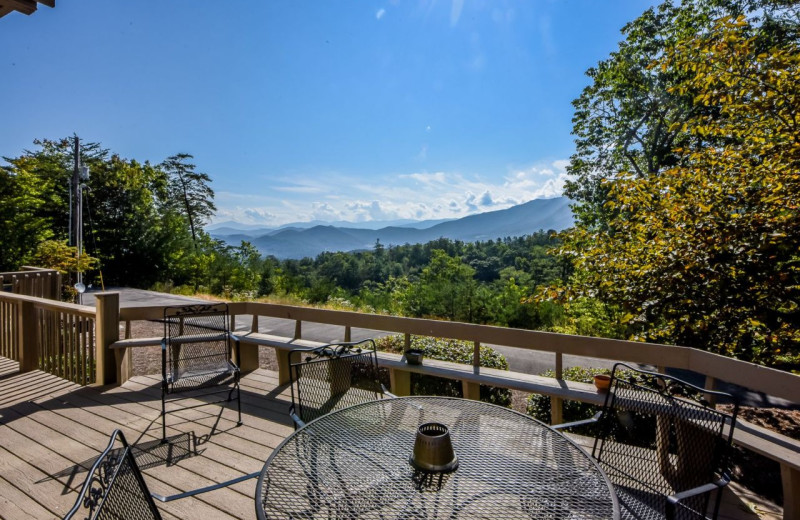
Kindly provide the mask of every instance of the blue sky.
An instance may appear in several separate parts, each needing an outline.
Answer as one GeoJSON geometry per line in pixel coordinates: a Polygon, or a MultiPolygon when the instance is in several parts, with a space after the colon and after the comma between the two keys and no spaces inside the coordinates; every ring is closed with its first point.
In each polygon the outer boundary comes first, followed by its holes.
{"type": "Polygon", "coordinates": [[[17,156],[37,138],[59,138],[77,133],[82,139],[99,142],[121,156],[156,163],[177,152],[193,153],[198,169],[212,176],[218,210],[216,221],[232,220],[268,226],[312,219],[362,221],[368,220],[452,218],[561,194],[567,160],[574,149],[571,132],[572,101],[589,81],[583,73],[618,47],[621,27],[653,3],[641,0],[490,0],[346,1],[233,0],[229,2],[186,0],[58,0],[54,10],[42,5],[31,17],[14,12],[0,19],[0,156],[17,156]]]}

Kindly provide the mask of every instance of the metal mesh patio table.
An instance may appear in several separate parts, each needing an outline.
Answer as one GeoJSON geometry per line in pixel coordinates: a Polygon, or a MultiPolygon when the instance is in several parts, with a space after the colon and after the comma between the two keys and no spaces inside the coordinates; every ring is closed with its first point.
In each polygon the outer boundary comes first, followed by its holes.
{"type": "Polygon", "coordinates": [[[256,512],[259,519],[430,519],[453,518],[484,519],[619,519],[617,499],[607,478],[591,457],[569,439],[540,422],[512,410],[477,401],[439,397],[404,397],[360,404],[320,417],[288,437],[271,455],[264,466],[256,490],[256,512]],[[457,471],[429,480],[421,479],[410,463],[418,426],[430,422],[438,422],[448,426],[459,465],[457,471]]]}

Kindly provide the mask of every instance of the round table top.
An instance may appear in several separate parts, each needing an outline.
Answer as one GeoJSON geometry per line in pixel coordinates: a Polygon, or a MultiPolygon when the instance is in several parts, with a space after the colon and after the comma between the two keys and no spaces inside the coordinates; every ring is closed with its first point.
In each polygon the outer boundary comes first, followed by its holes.
{"type": "Polygon", "coordinates": [[[592,458],[565,436],[528,416],[498,406],[471,400],[440,397],[403,397],[360,404],[320,417],[287,438],[267,460],[256,488],[256,509],[259,519],[396,519],[480,518],[527,519],[600,519],[619,518],[619,507],[610,482],[592,458]],[[447,425],[459,464],[456,472],[422,480],[410,463],[418,427],[427,421],[447,425]]]}

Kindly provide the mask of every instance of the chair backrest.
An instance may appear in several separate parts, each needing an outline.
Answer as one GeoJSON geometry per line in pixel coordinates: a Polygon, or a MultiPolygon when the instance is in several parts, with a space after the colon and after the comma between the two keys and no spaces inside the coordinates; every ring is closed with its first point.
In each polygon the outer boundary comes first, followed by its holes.
{"type": "Polygon", "coordinates": [[[370,339],[359,342],[332,344],[309,350],[296,349],[290,352],[292,401],[297,414],[305,423],[332,411],[381,398],[384,394],[379,380],[374,341],[370,339]]]}
{"type": "MultiPolygon", "coordinates": [[[[731,394],[703,389],[671,376],[637,369],[618,362],[614,367],[611,382],[593,451],[594,455],[614,484],[640,501],[651,502],[654,509],[663,509],[665,496],[715,481],[724,474],[738,408],[736,400],[731,394]],[[718,410],[709,403],[710,398],[733,403],[733,413],[728,414],[718,410]]],[[[708,506],[709,493],[683,504],[687,512],[704,514],[708,506]]]]}
{"type": "Polygon", "coordinates": [[[231,361],[232,346],[230,340],[228,306],[224,303],[217,303],[165,308],[164,313],[163,378],[174,387],[184,386],[194,388],[213,385],[219,371],[228,367],[231,361]]]}
{"type": "Polygon", "coordinates": [[[99,520],[111,519],[118,520],[161,520],[161,516],[149,492],[128,444],[120,430],[115,430],[111,436],[109,444],[93,465],[77,499],[73,507],[64,518],[64,520],[78,519],[99,520]],[[115,449],[115,444],[118,439],[121,446],[115,449]]]}

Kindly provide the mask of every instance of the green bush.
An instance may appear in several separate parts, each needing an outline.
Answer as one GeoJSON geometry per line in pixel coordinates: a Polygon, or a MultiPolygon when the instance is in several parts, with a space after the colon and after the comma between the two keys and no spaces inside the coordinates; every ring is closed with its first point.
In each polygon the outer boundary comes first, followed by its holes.
{"type": "MultiPolygon", "coordinates": [[[[411,336],[411,348],[422,350],[427,358],[472,365],[474,347],[472,343],[459,340],[439,338],[411,336]]],[[[460,381],[427,375],[411,373],[411,395],[433,395],[457,397],[463,397],[463,389],[460,381]]],[[[480,390],[480,397],[483,401],[507,407],[511,405],[511,390],[491,386],[481,385],[480,390]]],[[[490,347],[480,346],[480,365],[484,367],[508,370],[508,364],[504,356],[490,347]]],[[[404,350],[404,337],[400,335],[394,335],[376,339],[377,349],[402,354],[404,350]]]]}
{"type": "MultiPolygon", "coordinates": [[[[590,418],[600,409],[598,406],[577,401],[563,401],[563,416],[564,422],[571,422],[590,418]]],[[[529,397],[527,405],[527,414],[539,420],[549,424],[551,419],[551,402],[549,396],[534,394],[529,397]]],[[[586,368],[578,366],[564,369],[562,376],[563,380],[587,383],[593,383],[593,376],[597,374],[611,374],[610,369],[586,368]]],[[[555,377],[555,371],[549,370],[540,375],[547,377],[555,377]]]]}

